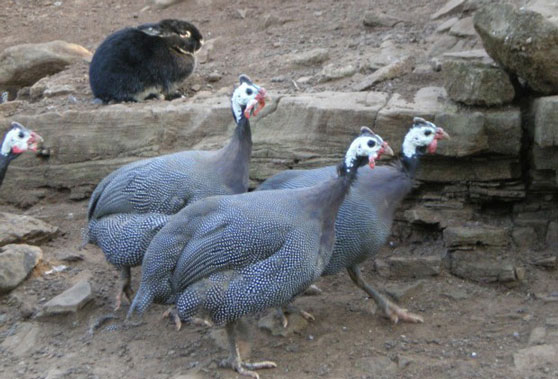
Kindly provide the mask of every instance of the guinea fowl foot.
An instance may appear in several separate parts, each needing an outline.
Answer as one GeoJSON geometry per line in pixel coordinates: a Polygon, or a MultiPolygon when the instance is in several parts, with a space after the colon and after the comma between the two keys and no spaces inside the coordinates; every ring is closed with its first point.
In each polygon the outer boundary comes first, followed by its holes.
{"type": "Polygon", "coordinates": [[[276,368],[277,364],[271,361],[251,362],[243,362],[238,355],[237,357],[230,357],[221,361],[219,365],[222,368],[231,368],[237,372],[241,375],[259,379],[259,374],[253,370],[276,368]]]}
{"type": "Polygon", "coordinates": [[[303,293],[304,296],[317,296],[321,295],[323,291],[317,286],[313,284],[309,286],[303,293]]]}
{"type": "Polygon", "coordinates": [[[177,332],[181,329],[182,325],[182,321],[181,321],[177,311],[175,307],[170,307],[168,310],[163,313],[162,317],[165,318],[170,318],[175,324],[177,332]]]}
{"type": "Polygon", "coordinates": [[[316,321],[315,320],[315,318],[311,313],[307,312],[300,308],[294,305],[291,304],[286,307],[285,306],[284,312],[293,314],[297,313],[306,320],[310,322],[316,321]]]}
{"type": "Polygon", "coordinates": [[[131,278],[130,267],[127,267],[120,270],[120,287],[117,293],[114,311],[120,309],[122,302],[123,297],[130,305],[133,297],[133,291],[131,288],[131,278]]]}
{"type": "Polygon", "coordinates": [[[400,320],[404,322],[417,323],[423,323],[424,321],[422,317],[418,315],[411,313],[404,309],[388,301],[384,310],[387,317],[394,323],[398,323],[400,320]]]}

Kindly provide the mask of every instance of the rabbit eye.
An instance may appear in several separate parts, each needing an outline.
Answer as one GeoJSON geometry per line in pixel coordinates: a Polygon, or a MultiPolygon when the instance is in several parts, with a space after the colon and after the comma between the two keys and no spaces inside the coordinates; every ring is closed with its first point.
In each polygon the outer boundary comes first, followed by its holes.
{"type": "Polygon", "coordinates": [[[424,133],[425,136],[428,136],[432,134],[432,131],[430,130],[426,130],[424,133]]]}
{"type": "Polygon", "coordinates": [[[253,90],[251,88],[247,88],[246,90],[246,94],[248,95],[252,95],[253,94],[253,90]]]}
{"type": "Polygon", "coordinates": [[[183,38],[190,38],[191,34],[191,32],[190,31],[186,31],[184,34],[180,34],[180,37],[183,38]]]}
{"type": "Polygon", "coordinates": [[[367,145],[370,147],[374,147],[376,143],[375,142],[374,140],[368,140],[367,145]]]}

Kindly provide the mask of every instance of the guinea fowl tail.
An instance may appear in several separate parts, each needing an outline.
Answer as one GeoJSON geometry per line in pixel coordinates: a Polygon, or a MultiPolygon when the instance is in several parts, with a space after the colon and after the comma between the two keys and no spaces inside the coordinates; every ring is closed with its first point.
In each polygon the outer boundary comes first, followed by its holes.
{"type": "Polygon", "coordinates": [[[95,220],[91,220],[81,231],[82,237],[82,242],[80,246],[79,245],[78,250],[82,250],[88,243],[93,242],[91,239],[90,231],[94,226],[95,220]]]}
{"type": "Polygon", "coordinates": [[[131,304],[127,314],[126,319],[129,320],[133,317],[136,312],[140,319],[143,314],[147,309],[154,299],[154,294],[150,291],[145,288],[142,283],[140,287],[131,304]]]}

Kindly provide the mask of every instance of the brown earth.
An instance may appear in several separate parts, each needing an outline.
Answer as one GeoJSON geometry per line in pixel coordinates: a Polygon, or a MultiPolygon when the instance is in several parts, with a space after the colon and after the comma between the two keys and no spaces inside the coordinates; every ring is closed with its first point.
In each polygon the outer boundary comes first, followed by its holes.
{"type": "MultiPolygon", "coordinates": [[[[278,368],[259,372],[264,377],[323,378],[443,377],[548,378],[558,376],[558,363],[544,364],[538,369],[519,372],[514,362],[514,354],[527,347],[530,333],[558,315],[558,302],[543,302],[536,295],[558,291],[557,271],[545,271],[529,265],[528,256],[521,258],[528,267],[526,281],[513,288],[472,283],[452,276],[445,269],[440,276],[425,279],[400,303],[425,318],[424,325],[392,324],[376,312],[372,301],[352,285],[346,273],[323,279],[317,283],[324,291],[321,296],[300,298],[295,303],[314,314],[317,320],[286,337],[273,336],[257,327],[253,319],[248,320],[253,338],[249,355],[254,360],[270,359],[277,362],[278,368]]],[[[291,79],[315,75],[319,69],[289,65],[287,56],[315,47],[328,48],[331,62],[340,67],[350,64],[358,66],[367,59],[367,51],[378,46],[388,35],[396,43],[424,51],[432,44],[428,38],[440,22],[431,22],[429,16],[444,4],[445,0],[389,1],[260,1],[188,0],[164,10],[149,9],[141,12],[145,4],[128,0],[68,1],[10,1],[0,4],[0,20],[4,31],[0,37],[0,50],[16,44],[60,39],[81,44],[92,51],[108,33],[123,27],[170,17],[189,19],[199,26],[207,40],[216,39],[210,55],[185,84],[185,93],[193,94],[194,89],[215,92],[224,87],[229,91],[238,74],[245,72],[274,92],[338,90],[347,91],[368,73],[365,68],[349,78],[323,83],[310,82],[295,86],[291,79]],[[393,27],[365,28],[361,21],[365,11],[382,12],[404,20],[393,27]],[[205,78],[215,70],[223,76],[217,83],[209,83],[205,78]],[[265,27],[267,15],[275,16],[276,21],[265,27]]],[[[51,194],[30,209],[23,210],[3,205],[0,210],[32,215],[59,227],[63,235],[42,246],[45,262],[17,289],[0,298],[0,376],[7,378],[158,378],[237,377],[233,371],[217,368],[217,362],[226,356],[220,331],[187,325],[178,333],[168,321],[159,320],[164,307],[152,306],[141,326],[125,329],[120,326],[126,307],[93,334],[88,333],[97,318],[111,312],[117,276],[98,248],[91,246],[78,252],[87,203],[68,201],[66,193],[51,194]],[[41,319],[28,318],[39,306],[84,277],[91,281],[94,300],[75,315],[41,319]],[[48,276],[45,271],[58,264],[66,264],[70,269],[48,276]],[[69,255],[79,255],[84,259],[76,262],[63,261],[69,255]],[[25,338],[22,330],[28,326],[32,328],[25,338]],[[19,335],[22,341],[12,343],[19,335]]],[[[40,113],[56,107],[94,107],[87,80],[87,65],[78,63],[59,75],[71,74],[78,92],[76,104],[59,97],[23,104],[17,112],[40,113]]],[[[438,72],[411,74],[377,85],[376,90],[409,94],[426,85],[439,85],[442,79],[438,72]]],[[[379,288],[417,283],[417,279],[389,280],[379,277],[373,269],[373,262],[366,262],[363,271],[379,288]]],[[[134,270],[134,288],[138,287],[139,269],[134,270]]],[[[386,246],[381,256],[389,256],[394,248],[386,246]]],[[[423,56],[419,63],[428,63],[423,56]]]]}

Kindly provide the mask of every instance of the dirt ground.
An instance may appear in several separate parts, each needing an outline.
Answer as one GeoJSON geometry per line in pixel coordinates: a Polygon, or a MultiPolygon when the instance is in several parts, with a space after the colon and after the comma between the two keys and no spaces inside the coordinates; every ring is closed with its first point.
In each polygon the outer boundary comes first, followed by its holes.
{"type": "MultiPolygon", "coordinates": [[[[323,295],[297,298],[296,304],[313,314],[317,319],[285,337],[272,335],[258,327],[256,319],[247,320],[252,340],[244,353],[253,360],[274,360],[279,368],[259,371],[264,378],[299,378],[476,377],[489,378],[558,377],[558,363],[528,373],[516,371],[512,355],[528,345],[530,332],[558,315],[558,303],[539,300],[534,294],[555,292],[558,288],[557,271],[545,271],[528,265],[525,283],[513,288],[468,282],[452,276],[445,269],[440,276],[425,279],[400,304],[425,318],[424,324],[392,324],[375,311],[374,303],[353,285],[346,274],[321,279],[318,283],[323,295]]],[[[416,45],[421,51],[429,48],[428,38],[438,24],[429,21],[429,16],[444,4],[444,0],[393,1],[337,1],[333,0],[271,1],[188,0],[164,10],[142,10],[146,4],[142,1],[120,0],[80,0],[56,2],[48,0],[8,0],[0,3],[0,50],[16,44],[60,39],[80,44],[93,51],[106,34],[123,27],[172,17],[187,19],[198,25],[207,40],[217,39],[210,55],[187,82],[185,92],[205,90],[213,92],[230,87],[240,73],[246,73],[269,89],[280,92],[336,90],[347,91],[368,72],[362,71],[350,78],[324,83],[310,83],[298,89],[291,80],[316,74],[316,67],[296,67],[286,64],[288,56],[315,47],[327,47],[331,63],[359,65],[366,57],[367,49],[378,47],[386,36],[401,44],[416,45]],[[361,15],[368,10],[383,12],[405,20],[392,28],[364,28],[361,15]],[[216,84],[205,79],[214,71],[223,76],[216,84]],[[270,26],[264,27],[268,14],[279,19],[270,26]]],[[[0,343],[30,327],[35,335],[21,339],[20,349],[0,347],[0,378],[172,378],[234,378],[236,373],[218,367],[218,361],[226,356],[222,330],[185,325],[178,333],[170,322],[159,319],[165,307],[152,305],[141,326],[125,329],[121,325],[127,305],[91,335],[90,329],[98,318],[112,312],[118,274],[105,260],[101,251],[92,245],[78,252],[86,216],[86,202],[73,202],[58,193],[25,210],[0,205],[0,210],[35,216],[59,227],[63,234],[43,245],[44,261],[23,284],[9,294],[0,297],[0,343]],[[75,315],[36,319],[31,316],[36,308],[81,279],[88,279],[93,287],[94,300],[75,315]],[[59,264],[68,265],[68,270],[48,275],[44,272],[59,264]],[[66,261],[67,256],[79,256],[79,260],[66,261]]],[[[77,103],[68,104],[59,97],[25,105],[21,112],[45,112],[53,105],[71,108],[91,106],[86,64],[70,67],[79,91],[77,103]]],[[[440,84],[439,73],[410,74],[377,86],[375,90],[408,94],[423,86],[440,84]]],[[[362,267],[366,277],[380,288],[396,285],[416,284],[418,280],[387,280],[374,273],[372,261],[362,267]]],[[[133,273],[134,288],[138,288],[139,272],[139,267],[133,273]]],[[[381,254],[388,255],[393,250],[387,246],[381,254]]]]}

